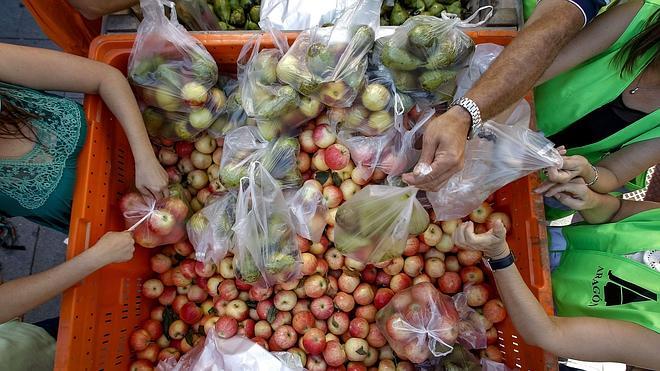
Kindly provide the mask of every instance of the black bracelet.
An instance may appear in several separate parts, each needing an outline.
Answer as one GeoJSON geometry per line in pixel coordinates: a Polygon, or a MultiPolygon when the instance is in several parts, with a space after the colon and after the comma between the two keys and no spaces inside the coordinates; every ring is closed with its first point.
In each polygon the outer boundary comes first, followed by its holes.
{"type": "Polygon", "coordinates": [[[514,264],[515,260],[514,256],[510,251],[509,253],[506,257],[498,259],[489,259],[488,262],[490,267],[492,271],[503,269],[508,267],[514,264]]]}

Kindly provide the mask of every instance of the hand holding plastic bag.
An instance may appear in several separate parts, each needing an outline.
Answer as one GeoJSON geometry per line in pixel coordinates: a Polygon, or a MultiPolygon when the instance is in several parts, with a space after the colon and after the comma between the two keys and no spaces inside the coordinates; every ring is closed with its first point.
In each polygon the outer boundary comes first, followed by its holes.
{"type": "Polygon", "coordinates": [[[232,228],[235,222],[235,211],[237,199],[237,191],[229,191],[216,199],[209,205],[205,207],[193,215],[188,221],[186,226],[188,237],[196,252],[196,260],[200,261],[213,263],[217,265],[233,247],[235,243],[234,234],[232,228]]]}
{"type": "Polygon", "coordinates": [[[270,286],[294,279],[300,275],[301,263],[301,256],[295,240],[295,226],[291,217],[289,207],[277,182],[260,162],[250,164],[247,177],[242,179],[236,209],[236,222],[233,227],[236,237],[236,246],[234,260],[234,264],[237,276],[247,283],[257,283],[261,285],[270,286]]]}
{"type": "Polygon", "coordinates": [[[319,242],[327,224],[326,219],[326,215],[328,209],[324,202],[323,193],[309,182],[305,182],[300,189],[288,197],[288,201],[292,215],[297,227],[297,234],[313,242],[319,242]]]}
{"type": "Polygon", "coordinates": [[[212,328],[207,335],[205,340],[186,353],[177,361],[171,358],[159,362],[156,368],[157,371],[187,371],[194,370],[217,371],[237,370],[264,371],[304,371],[299,357],[289,352],[269,352],[259,345],[241,336],[237,336],[227,339],[220,338],[212,328]]]}
{"type": "Polygon", "coordinates": [[[410,187],[401,188],[383,185],[368,185],[339,207],[335,219],[335,246],[342,254],[366,263],[375,263],[385,261],[400,256],[404,249],[408,236],[422,233],[427,227],[429,223],[429,215],[416,198],[417,189],[410,187]]]}
{"type": "Polygon", "coordinates": [[[562,158],[552,143],[540,133],[528,129],[529,116],[525,116],[522,122],[510,122],[512,125],[502,125],[489,121],[483,124],[477,135],[466,143],[464,167],[445,182],[437,192],[427,192],[427,196],[433,207],[437,220],[446,220],[464,217],[479,206],[491,193],[511,182],[546,167],[562,167],[562,158]]]}
{"type": "Polygon", "coordinates": [[[422,363],[432,356],[442,356],[450,353],[459,336],[458,325],[460,318],[451,298],[439,292],[431,283],[426,282],[417,284],[396,294],[386,306],[379,310],[376,316],[376,324],[390,345],[397,355],[414,363],[422,363]]]}
{"type": "Polygon", "coordinates": [[[144,17],[138,28],[136,39],[129,61],[128,70],[129,78],[143,104],[147,106],[143,112],[143,117],[148,131],[153,138],[193,140],[197,134],[211,125],[217,113],[225,103],[226,98],[222,90],[215,87],[218,77],[217,64],[201,43],[193,37],[177,22],[175,9],[172,2],[159,0],[142,0],[141,5],[144,17]],[[163,4],[172,8],[170,20],[165,16],[163,4]]]}
{"type": "Polygon", "coordinates": [[[157,200],[152,197],[145,197],[134,191],[123,196],[120,202],[120,210],[122,211],[126,227],[129,231],[133,231],[134,238],[137,243],[144,247],[149,248],[167,244],[176,243],[185,237],[186,233],[185,225],[189,212],[189,207],[186,201],[181,198],[171,196],[163,199],[157,200]]]}
{"type": "Polygon", "coordinates": [[[359,90],[364,81],[364,76],[367,66],[367,53],[371,50],[379,24],[380,1],[359,0],[345,10],[332,27],[318,27],[302,32],[286,54],[277,64],[277,76],[279,80],[288,84],[305,96],[316,99],[326,105],[334,107],[349,107],[357,96],[359,90]]]}

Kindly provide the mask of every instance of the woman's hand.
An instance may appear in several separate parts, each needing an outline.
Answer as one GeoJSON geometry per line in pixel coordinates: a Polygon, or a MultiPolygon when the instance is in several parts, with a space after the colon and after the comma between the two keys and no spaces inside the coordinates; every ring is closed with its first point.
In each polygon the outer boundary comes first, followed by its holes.
{"type": "Polygon", "coordinates": [[[94,261],[98,263],[102,266],[113,263],[120,263],[132,259],[135,248],[134,245],[134,241],[131,232],[108,232],[100,238],[95,245],[88,250],[88,253],[93,255],[94,261]]]}
{"type": "Polygon", "coordinates": [[[575,178],[568,183],[560,184],[553,184],[543,195],[547,197],[553,197],[566,206],[574,210],[578,210],[579,211],[592,209],[598,206],[598,195],[587,186],[582,178],[575,178]]]}
{"type": "Polygon", "coordinates": [[[135,166],[135,181],[136,187],[143,195],[152,196],[158,199],[168,196],[168,177],[167,173],[161,165],[156,159],[154,155],[146,158],[136,159],[135,166]]]}
{"type": "Polygon", "coordinates": [[[485,233],[477,234],[474,231],[474,226],[473,222],[465,222],[459,225],[453,234],[454,243],[458,246],[466,249],[482,251],[488,258],[497,259],[505,257],[509,254],[510,250],[506,241],[506,230],[503,224],[498,219],[492,229],[485,233]]]}
{"type": "MultiPolygon", "coordinates": [[[[535,193],[544,193],[557,184],[565,184],[577,178],[582,178],[586,181],[592,181],[594,178],[593,170],[588,160],[582,156],[577,155],[575,156],[562,156],[563,160],[563,164],[561,168],[552,167],[547,169],[547,173],[548,179],[535,189],[535,193]]],[[[558,148],[560,154],[564,155],[566,151],[563,146],[558,148]]]]}

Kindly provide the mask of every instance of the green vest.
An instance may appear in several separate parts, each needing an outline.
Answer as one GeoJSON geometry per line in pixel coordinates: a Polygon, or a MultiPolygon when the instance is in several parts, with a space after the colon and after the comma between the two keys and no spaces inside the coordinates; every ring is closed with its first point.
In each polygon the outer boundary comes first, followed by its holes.
{"type": "Polygon", "coordinates": [[[562,255],[559,266],[552,274],[552,284],[556,311],[559,316],[586,316],[622,320],[638,324],[660,333],[660,272],[623,256],[641,251],[660,249],[660,209],[653,209],[632,216],[618,222],[598,225],[589,225],[583,224],[565,227],[562,231],[567,243],[567,249],[562,255]]]}

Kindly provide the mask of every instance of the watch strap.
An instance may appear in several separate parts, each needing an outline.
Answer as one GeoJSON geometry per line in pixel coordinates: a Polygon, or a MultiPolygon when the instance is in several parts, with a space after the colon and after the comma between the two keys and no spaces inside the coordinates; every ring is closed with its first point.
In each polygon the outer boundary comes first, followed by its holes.
{"type": "Polygon", "coordinates": [[[514,256],[510,251],[509,253],[506,257],[498,259],[489,259],[488,262],[490,267],[492,271],[503,269],[508,267],[514,264],[515,260],[514,256]]]}
{"type": "Polygon", "coordinates": [[[470,129],[468,133],[468,140],[475,136],[482,123],[481,115],[480,110],[478,106],[474,101],[469,98],[465,97],[461,97],[453,102],[450,106],[450,108],[454,106],[459,106],[466,110],[471,117],[471,125],[470,129]]]}

